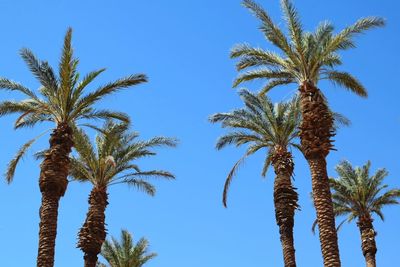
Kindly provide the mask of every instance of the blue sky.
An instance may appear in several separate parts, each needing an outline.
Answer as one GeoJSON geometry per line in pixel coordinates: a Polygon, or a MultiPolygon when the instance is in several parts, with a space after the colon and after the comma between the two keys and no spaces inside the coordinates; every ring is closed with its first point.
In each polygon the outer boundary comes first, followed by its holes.
{"type": "MultiPolygon", "coordinates": [[[[76,54],[81,60],[79,69],[82,74],[103,67],[109,68],[97,82],[102,83],[133,73],[147,73],[151,82],[107,98],[99,105],[125,111],[131,115],[134,129],[141,132],[143,139],[158,135],[172,136],[181,139],[178,149],[162,149],[157,157],[141,161],[143,168],[165,168],[176,174],[177,180],[172,182],[155,181],[158,191],[154,199],[124,186],[111,187],[107,219],[107,227],[110,235],[119,236],[121,227],[131,231],[136,239],[143,236],[149,238],[151,249],[160,255],[146,266],[205,267],[282,266],[282,256],[277,227],[275,223],[272,198],[273,171],[264,180],[260,176],[263,152],[253,156],[241,169],[231,188],[228,210],[222,207],[221,196],[224,180],[233,163],[242,155],[244,149],[228,148],[220,152],[214,150],[216,138],[224,132],[218,125],[210,125],[206,118],[211,114],[241,107],[241,102],[231,85],[236,73],[233,60],[229,60],[229,50],[236,43],[247,42],[255,46],[271,48],[257,29],[258,21],[241,6],[239,0],[167,1],[156,0],[138,1],[1,1],[0,31],[3,37],[0,52],[0,75],[19,81],[34,89],[38,86],[18,55],[18,49],[28,46],[41,58],[57,66],[64,34],[69,25],[74,29],[73,41],[76,54]]],[[[385,182],[400,188],[400,173],[397,138],[400,130],[400,116],[398,108],[399,93],[395,79],[400,74],[397,66],[400,18],[397,12],[400,6],[396,1],[374,1],[348,0],[345,5],[336,1],[303,0],[295,2],[300,12],[306,29],[311,30],[322,20],[330,20],[340,29],[362,16],[377,15],[385,17],[388,25],[358,38],[358,49],[343,53],[344,68],[357,76],[369,90],[369,99],[362,99],[327,83],[320,84],[334,110],[345,114],[354,122],[351,127],[341,129],[336,138],[336,151],[328,157],[328,173],[335,176],[334,165],[346,158],[356,165],[364,164],[369,158],[372,162],[372,169],[386,167],[390,174],[385,182]]],[[[17,170],[15,181],[9,186],[4,182],[0,184],[1,214],[0,226],[2,261],[3,266],[34,266],[36,261],[40,197],[38,185],[39,163],[27,156],[17,170]]],[[[68,190],[60,205],[55,267],[83,266],[82,253],[76,247],[77,233],[85,218],[90,184],[70,183],[68,190]]],[[[318,237],[311,234],[310,228],[315,216],[310,199],[311,184],[307,163],[296,153],[295,184],[298,188],[302,210],[296,214],[295,238],[298,266],[322,266],[318,237]]],[[[380,267],[389,267],[398,255],[397,239],[399,235],[400,207],[390,207],[385,210],[386,222],[376,221],[378,251],[377,260],[380,267]]],[[[2,170],[22,142],[52,126],[44,125],[36,129],[15,132],[12,128],[12,118],[1,118],[0,165],[2,170]]],[[[354,224],[346,225],[339,234],[341,256],[344,266],[364,266],[358,230],[354,224]]],[[[278,1],[260,1],[273,18],[283,26],[278,1]]],[[[281,87],[270,95],[277,101],[288,99],[296,87],[281,87]]],[[[0,99],[19,98],[14,94],[0,92],[0,99]]],[[[39,149],[48,146],[46,136],[33,149],[39,149]]],[[[262,83],[254,82],[247,86],[256,91],[262,83]]]]}

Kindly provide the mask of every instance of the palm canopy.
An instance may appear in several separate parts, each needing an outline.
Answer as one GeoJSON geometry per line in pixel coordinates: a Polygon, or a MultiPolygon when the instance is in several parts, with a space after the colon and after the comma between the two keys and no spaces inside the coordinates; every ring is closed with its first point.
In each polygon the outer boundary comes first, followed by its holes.
{"type": "Polygon", "coordinates": [[[359,81],[348,72],[339,71],[335,69],[342,64],[339,52],[355,47],[354,37],[369,29],[384,26],[384,20],[377,17],[368,17],[360,19],[352,25],[335,34],[333,25],[328,22],[321,23],[314,32],[306,32],[303,28],[297,11],[290,0],[280,0],[288,30],[288,37],[272,20],[265,10],[251,0],[244,0],[243,5],[251,11],[261,22],[260,28],[266,39],[279,49],[279,53],[252,47],[248,44],[239,44],[231,50],[231,58],[240,58],[237,64],[238,71],[248,70],[238,76],[234,83],[234,88],[243,82],[258,79],[267,79],[268,82],[259,93],[266,93],[276,86],[294,83],[302,84],[307,81],[312,81],[315,85],[320,80],[328,80],[361,96],[367,96],[367,91],[359,81]]]}
{"type": "Polygon", "coordinates": [[[163,137],[155,137],[145,141],[141,141],[137,140],[139,134],[136,132],[130,132],[128,123],[116,123],[108,119],[103,128],[96,129],[101,133],[96,137],[95,146],[91,143],[88,136],[81,130],[75,131],[74,139],[77,156],[71,156],[71,170],[70,175],[75,180],[84,182],[89,181],[95,186],[100,188],[123,183],[133,186],[151,195],[155,195],[155,187],[145,180],[150,177],[158,177],[170,179],[174,179],[174,175],[169,172],[160,170],[143,171],[133,162],[142,158],[157,155],[153,150],[156,147],[164,146],[175,147],[177,143],[175,139],[163,137]]]}
{"type": "Polygon", "coordinates": [[[374,213],[384,221],[384,216],[382,210],[384,206],[399,204],[400,193],[400,189],[392,189],[388,190],[388,185],[383,183],[384,179],[388,176],[388,172],[384,169],[377,170],[375,174],[371,176],[370,173],[370,168],[371,164],[369,160],[364,166],[353,168],[351,164],[347,161],[344,161],[337,165],[336,170],[339,176],[337,179],[330,178],[331,187],[333,190],[332,199],[333,197],[335,216],[347,216],[347,221],[350,222],[356,218],[365,217],[369,218],[374,213]]]}
{"type": "Polygon", "coordinates": [[[235,145],[238,147],[248,143],[248,147],[243,157],[236,162],[228,175],[225,185],[223,196],[224,205],[226,206],[227,193],[232,179],[241,163],[248,157],[261,149],[266,148],[268,152],[265,159],[261,176],[265,176],[269,166],[271,165],[273,154],[275,149],[293,147],[300,149],[299,145],[295,142],[298,135],[298,127],[300,120],[299,100],[295,98],[286,103],[281,103],[274,105],[268,97],[254,94],[246,90],[241,90],[239,93],[246,107],[226,113],[218,113],[211,116],[210,121],[214,123],[221,122],[222,127],[233,130],[219,138],[215,147],[219,150],[229,145],[235,145]]]}
{"type": "MultiPolygon", "coordinates": [[[[32,127],[41,122],[51,122],[57,125],[65,124],[71,127],[78,124],[76,123],[81,120],[102,119],[108,119],[112,118],[127,122],[129,121],[129,117],[123,113],[103,109],[99,110],[94,107],[95,104],[106,96],[116,92],[121,89],[146,82],[148,78],[143,74],[136,74],[128,76],[98,87],[93,91],[87,93],[87,88],[105,69],[96,70],[89,73],[81,79],[80,75],[77,70],[79,60],[73,56],[72,39],[72,30],[70,27],[65,36],[63,49],[59,65],[59,72],[58,77],[48,62],[39,60],[29,49],[22,49],[20,54],[32,73],[37,79],[41,85],[38,90],[38,94],[21,84],[5,78],[0,78],[0,88],[11,91],[16,91],[23,94],[26,98],[22,100],[4,101],[0,102],[0,116],[12,114],[20,114],[14,123],[15,128],[32,127]]],[[[7,174],[7,179],[9,182],[13,179],[15,168],[19,160],[36,139],[36,138],[29,141],[21,147],[14,159],[10,162],[7,174]]]]}
{"type": "MultiPolygon", "coordinates": [[[[101,254],[106,260],[111,267],[140,267],[150,260],[158,255],[155,253],[149,253],[148,249],[149,243],[145,238],[142,238],[135,244],[131,235],[128,231],[122,229],[121,236],[121,242],[112,237],[111,241],[107,240],[105,242],[103,245],[101,254]]],[[[97,265],[100,266],[107,266],[102,264],[97,265]]]]}

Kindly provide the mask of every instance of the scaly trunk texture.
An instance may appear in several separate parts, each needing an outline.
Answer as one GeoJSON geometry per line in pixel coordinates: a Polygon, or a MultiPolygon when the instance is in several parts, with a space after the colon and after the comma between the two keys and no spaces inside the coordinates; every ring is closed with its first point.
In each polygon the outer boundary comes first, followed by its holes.
{"type": "Polygon", "coordinates": [[[86,218],[85,222],[80,230],[78,236],[79,240],[77,245],[84,253],[84,257],[85,267],[96,267],[98,257],[97,257],[101,250],[102,245],[105,240],[106,236],[105,221],[105,211],[108,204],[108,195],[106,187],[94,187],[91,192],[88,200],[89,204],[89,209],[86,218]]]}
{"type": "Polygon", "coordinates": [[[282,246],[284,259],[284,267],[296,267],[295,252],[293,236],[294,216],[295,211],[298,207],[297,200],[298,202],[298,195],[291,183],[291,178],[293,174],[294,165],[291,153],[287,152],[286,148],[280,147],[275,147],[272,162],[276,176],[274,184],[274,200],[276,221],[278,226],[279,226],[280,238],[282,246]]]}
{"type": "Polygon", "coordinates": [[[375,256],[377,252],[377,249],[375,239],[376,233],[374,230],[373,223],[372,225],[373,220],[369,214],[367,215],[359,218],[359,220],[357,224],[360,230],[361,238],[361,245],[364,257],[365,257],[367,267],[376,267],[376,261],[375,256]]]}
{"type": "Polygon", "coordinates": [[[57,231],[57,221],[59,201],[62,196],[64,195],[67,188],[68,182],[67,178],[69,169],[69,154],[71,151],[73,145],[72,136],[72,129],[66,124],[59,124],[52,134],[49,141],[50,146],[41,165],[41,171],[39,181],[39,185],[42,196],[42,201],[40,209],[39,242],[37,262],[38,267],[54,267],[54,259],[55,243],[57,231]]]}
{"type": "Polygon", "coordinates": [[[314,203],[316,210],[321,248],[325,267],[341,267],[339,252],[337,234],[335,226],[335,220],[325,158],[333,147],[331,138],[335,135],[333,128],[333,117],[321,92],[312,82],[304,82],[299,88],[301,100],[302,121],[300,127],[300,136],[303,153],[309,164],[312,178],[312,187],[314,203]]]}

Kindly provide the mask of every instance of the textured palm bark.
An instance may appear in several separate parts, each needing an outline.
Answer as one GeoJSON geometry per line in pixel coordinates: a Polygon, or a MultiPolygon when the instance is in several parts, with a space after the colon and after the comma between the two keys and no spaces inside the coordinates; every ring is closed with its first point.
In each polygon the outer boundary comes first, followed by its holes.
{"type": "Polygon", "coordinates": [[[374,230],[373,223],[372,225],[373,220],[369,214],[367,215],[359,218],[359,220],[357,224],[359,228],[361,236],[361,245],[364,257],[365,257],[367,267],[376,267],[376,260],[375,256],[377,252],[376,242],[375,239],[376,233],[374,230]]]}
{"type": "Polygon", "coordinates": [[[108,194],[105,187],[94,187],[91,192],[88,200],[89,204],[89,209],[86,218],[85,222],[80,230],[78,236],[79,240],[77,245],[84,253],[84,257],[85,267],[96,267],[98,255],[101,251],[102,244],[105,240],[106,236],[105,221],[105,211],[108,204],[108,194]]]}
{"type": "Polygon", "coordinates": [[[333,148],[331,137],[335,136],[333,125],[333,117],[320,90],[314,86],[311,82],[304,82],[299,88],[301,100],[302,121],[300,127],[300,136],[303,153],[309,164],[312,178],[312,187],[314,203],[316,210],[321,248],[325,267],[341,267],[339,252],[337,234],[335,226],[335,220],[326,164],[325,158],[333,148]]]}
{"type": "Polygon", "coordinates": [[[285,147],[275,147],[272,162],[276,176],[274,184],[274,200],[276,221],[279,228],[281,244],[283,249],[284,263],[284,267],[296,267],[295,252],[293,235],[294,219],[295,210],[298,208],[298,195],[295,189],[292,185],[291,178],[293,174],[294,165],[291,153],[287,152],[285,147]]]}
{"type": "Polygon", "coordinates": [[[50,146],[41,165],[41,171],[39,181],[39,185],[42,196],[42,201],[40,209],[39,240],[37,263],[38,267],[54,267],[54,259],[55,243],[57,232],[57,224],[59,200],[64,195],[67,188],[68,182],[67,178],[69,169],[69,154],[71,151],[73,145],[72,136],[72,129],[66,124],[59,124],[52,134],[49,141],[50,146]]]}

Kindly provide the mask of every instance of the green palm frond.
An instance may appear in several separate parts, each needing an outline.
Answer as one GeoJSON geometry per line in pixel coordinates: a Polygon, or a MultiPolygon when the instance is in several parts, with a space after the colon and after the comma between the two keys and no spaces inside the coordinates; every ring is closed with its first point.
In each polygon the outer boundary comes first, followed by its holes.
{"type": "Polygon", "coordinates": [[[37,100],[38,98],[36,94],[33,91],[19,83],[13,81],[6,78],[0,78],[0,89],[4,89],[12,91],[18,91],[22,93],[29,98],[37,100]]]}
{"type": "Polygon", "coordinates": [[[125,78],[119,79],[115,81],[100,87],[94,91],[81,98],[76,104],[76,112],[71,115],[73,117],[80,112],[85,109],[91,106],[101,99],[105,96],[116,92],[122,89],[126,88],[143,83],[147,82],[147,77],[143,74],[134,74],[136,75],[131,75],[125,78]]]}
{"type": "Polygon", "coordinates": [[[295,80],[291,78],[282,78],[280,79],[270,79],[270,81],[263,87],[259,93],[259,95],[263,95],[267,94],[270,90],[280,85],[287,85],[293,83],[295,83],[295,80]]]}
{"type": "Polygon", "coordinates": [[[251,0],[244,0],[243,5],[251,11],[263,24],[259,27],[264,34],[267,39],[273,44],[279,48],[293,61],[297,61],[295,54],[286,37],[279,27],[275,24],[267,13],[257,4],[251,0]]]}
{"type": "Polygon", "coordinates": [[[32,145],[36,140],[37,139],[34,139],[30,140],[26,143],[19,149],[14,157],[8,164],[6,174],[6,181],[9,183],[11,183],[14,177],[15,171],[17,166],[19,162],[23,157],[26,153],[27,151],[32,145]]]}
{"type": "Polygon", "coordinates": [[[115,182],[109,185],[113,185],[123,183],[133,187],[140,191],[145,193],[151,196],[154,196],[156,193],[156,189],[153,185],[146,181],[139,179],[129,178],[127,178],[121,181],[115,182]]]}
{"type": "Polygon", "coordinates": [[[291,79],[292,75],[288,72],[278,70],[263,68],[261,69],[251,70],[239,75],[235,80],[233,84],[233,87],[237,87],[239,85],[244,82],[253,80],[258,79],[291,79]]]}
{"type": "Polygon", "coordinates": [[[21,159],[25,156],[27,152],[31,147],[38,139],[49,131],[50,130],[46,130],[39,135],[32,139],[28,141],[23,145],[20,148],[15,155],[13,159],[10,160],[7,166],[7,168],[5,176],[7,182],[10,183],[12,182],[14,177],[17,166],[21,159]]]}
{"type": "Polygon", "coordinates": [[[131,234],[125,230],[121,230],[121,241],[116,240],[115,238],[111,238],[111,241],[107,240],[104,243],[102,249],[101,254],[106,260],[110,267],[141,267],[147,262],[157,256],[157,253],[149,253],[149,243],[147,239],[143,238],[139,239],[135,244],[131,234]]]}
{"type": "Polygon", "coordinates": [[[288,27],[291,39],[296,49],[298,54],[302,56],[304,59],[303,48],[303,31],[300,19],[298,13],[294,7],[290,0],[281,0],[281,3],[285,16],[284,16],[287,22],[288,27]]]}
{"type": "Polygon", "coordinates": [[[229,189],[232,181],[240,165],[243,164],[248,155],[247,154],[247,153],[234,164],[225,181],[223,192],[223,203],[224,207],[227,207],[227,201],[229,189]]]}
{"type": "Polygon", "coordinates": [[[231,58],[241,57],[241,60],[238,62],[237,67],[238,70],[242,70],[249,67],[262,66],[270,66],[275,67],[286,66],[287,62],[283,58],[277,54],[269,51],[266,51],[260,48],[254,48],[247,44],[241,44],[234,47],[231,51],[231,58]]]}
{"type": "Polygon", "coordinates": [[[22,48],[24,49],[21,49],[20,54],[32,73],[44,87],[55,92],[57,91],[58,85],[57,79],[52,68],[51,67],[46,61],[41,61],[34,55],[32,51],[26,48],[22,48]]]}
{"type": "Polygon", "coordinates": [[[100,111],[96,111],[84,112],[82,116],[83,119],[91,119],[89,120],[97,119],[101,119],[105,120],[110,119],[115,119],[125,123],[129,123],[130,121],[129,115],[123,112],[110,111],[106,110],[102,110],[100,111]]]}
{"type": "Polygon", "coordinates": [[[333,71],[328,71],[325,75],[326,79],[327,79],[340,86],[362,97],[367,97],[367,91],[363,85],[354,77],[349,73],[345,72],[333,71]]]}
{"type": "Polygon", "coordinates": [[[376,17],[369,17],[365,18],[361,18],[352,25],[344,29],[336,35],[332,37],[325,51],[325,55],[330,53],[339,50],[343,50],[355,47],[355,45],[352,40],[356,34],[360,34],[370,29],[384,26],[385,22],[382,18],[376,17]]]}

